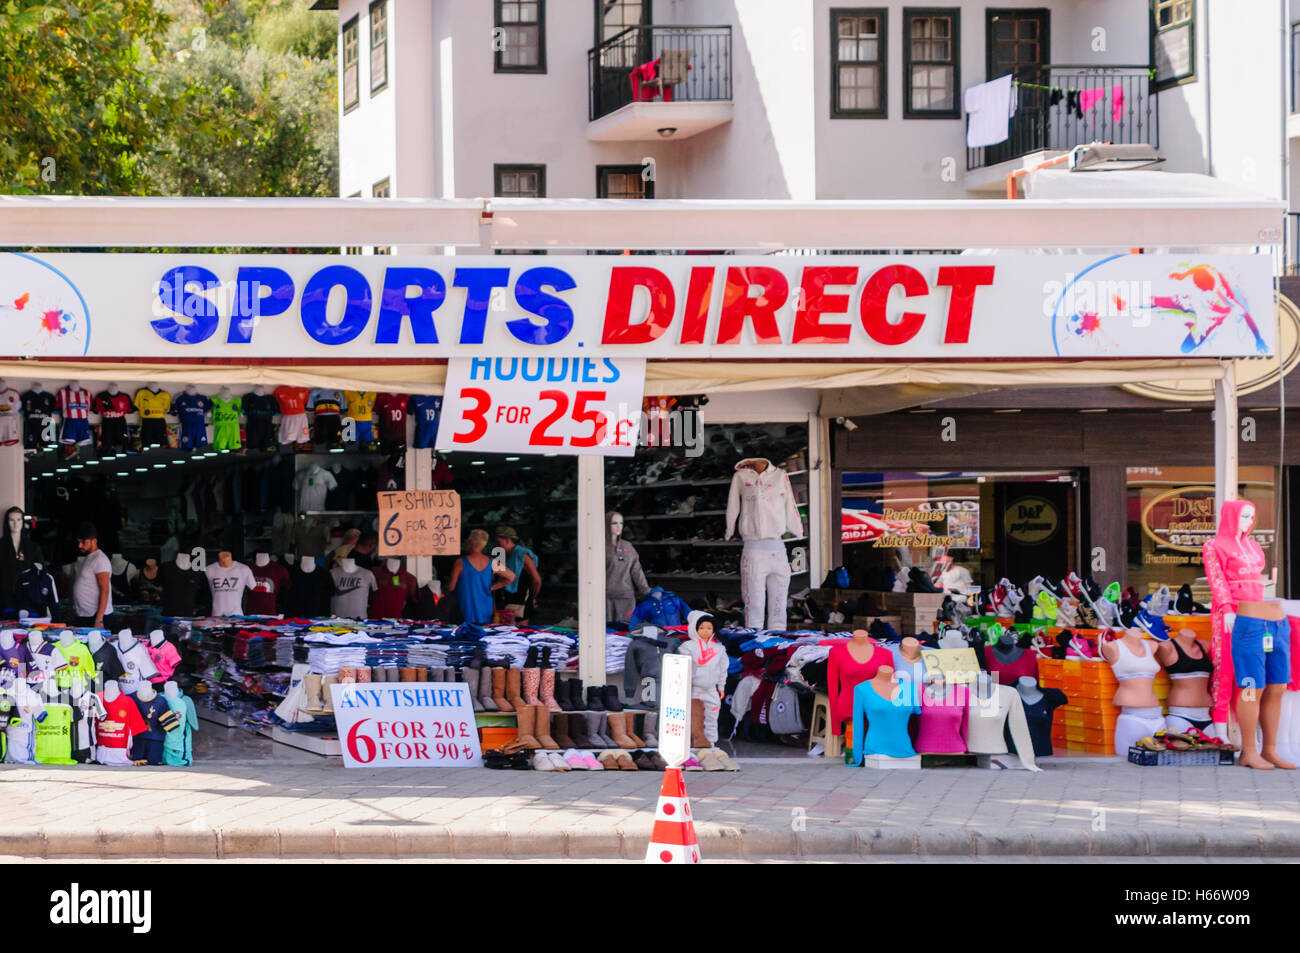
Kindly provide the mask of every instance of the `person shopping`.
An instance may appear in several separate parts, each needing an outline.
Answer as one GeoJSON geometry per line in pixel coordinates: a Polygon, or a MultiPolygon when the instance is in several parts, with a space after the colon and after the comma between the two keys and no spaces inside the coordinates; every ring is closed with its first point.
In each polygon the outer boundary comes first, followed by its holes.
{"type": "Polygon", "coordinates": [[[505,568],[511,573],[511,580],[501,588],[498,598],[500,607],[515,606],[515,622],[527,622],[534,614],[542,583],[538,566],[538,555],[522,543],[515,529],[508,526],[499,526],[494,530],[495,543],[504,553],[505,568]]]}
{"type": "Polygon", "coordinates": [[[455,596],[464,621],[482,625],[491,623],[494,609],[493,592],[503,588],[515,579],[515,574],[508,569],[494,569],[492,562],[483,552],[490,538],[485,530],[477,529],[469,534],[466,543],[467,552],[454,563],[448,580],[447,591],[455,596]]]}

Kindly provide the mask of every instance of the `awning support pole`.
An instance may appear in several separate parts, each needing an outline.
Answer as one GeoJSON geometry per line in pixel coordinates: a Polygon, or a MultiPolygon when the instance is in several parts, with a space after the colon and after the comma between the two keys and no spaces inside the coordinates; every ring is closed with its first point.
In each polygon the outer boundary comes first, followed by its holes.
{"type": "Polygon", "coordinates": [[[1238,495],[1238,441],[1239,425],[1234,363],[1230,361],[1222,361],[1223,376],[1215,382],[1215,404],[1214,423],[1215,445],[1215,496],[1216,514],[1221,513],[1225,501],[1236,499],[1238,495]]]}
{"type": "Polygon", "coordinates": [[[577,511],[578,551],[578,597],[579,677],[585,686],[602,686],[606,684],[605,629],[605,551],[606,539],[604,457],[596,455],[581,455],[577,457],[578,469],[577,511]]]}
{"type": "MultiPolygon", "coordinates": [[[[406,483],[405,490],[432,490],[432,451],[428,449],[417,449],[407,448],[405,461],[406,483]]],[[[407,569],[415,576],[419,586],[424,588],[433,578],[433,562],[431,556],[423,556],[407,557],[407,569]]]]}

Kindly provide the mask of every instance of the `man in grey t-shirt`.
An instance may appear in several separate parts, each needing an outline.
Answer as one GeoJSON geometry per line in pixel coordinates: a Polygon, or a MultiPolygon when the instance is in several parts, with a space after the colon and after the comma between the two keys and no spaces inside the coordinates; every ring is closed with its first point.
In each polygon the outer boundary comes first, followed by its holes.
{"type": "Polygon", "coordinates": [[[111,585],[112,566],[108,556],[97,546],[97,529],[91,522],[82,522],[76,530],[78,549],[85,559],[75,578],[72,595],[73,606],[79,625],[98,627],[105,625],[105,619],[112,614],[111,585]]]}
{"type": "Polygon", "coordinates": [[[355,565],[353,560],[345,558],[344,563],[350,564],[351,572],[341,567],[331,570],[330,574],[334,588],[334,594],[331,600],[331,610],[334,615],[343,618],[363,620],[368,618],[369,593],[378,588],[375,578],[372,572],[355,565]]]}

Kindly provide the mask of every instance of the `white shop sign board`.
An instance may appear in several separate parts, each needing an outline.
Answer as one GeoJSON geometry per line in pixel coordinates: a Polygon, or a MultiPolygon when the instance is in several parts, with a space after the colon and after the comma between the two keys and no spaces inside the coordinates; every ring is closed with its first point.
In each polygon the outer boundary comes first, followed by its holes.
{"type": "Polygon", "coordinates": [[[349,683],[330,685],[344,764],[350,768],[402,767],[482,767],[482,760],[478,732],[467,685],[462,683],[349,683]]]}
{"type": "Polygon", "coordinates": [[[690,757],[690,695],[693,661],[689,656],[676,654],[665,654],[662,660],[661,691],[659,716],[658,751],[670,767],[678,767],[690,757]]]}

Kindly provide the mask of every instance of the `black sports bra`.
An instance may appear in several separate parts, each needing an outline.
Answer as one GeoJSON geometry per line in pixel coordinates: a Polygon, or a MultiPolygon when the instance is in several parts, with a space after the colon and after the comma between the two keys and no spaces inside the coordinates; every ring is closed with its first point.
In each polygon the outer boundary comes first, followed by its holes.
{"type": "Polygon", "coordinates": [[[1170,677],[1207,675],[1212,672],[1213,666],[1203,645],[1201,647],[1202,657],[1194,658],[1187,654],[1176,639],[1170,639],[1177,654],[1177,660],[1165,668],[1170,677]]]}

